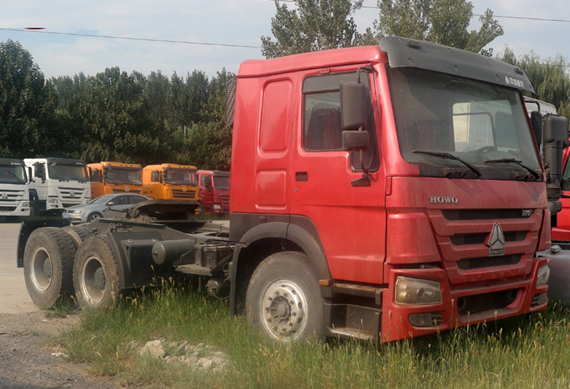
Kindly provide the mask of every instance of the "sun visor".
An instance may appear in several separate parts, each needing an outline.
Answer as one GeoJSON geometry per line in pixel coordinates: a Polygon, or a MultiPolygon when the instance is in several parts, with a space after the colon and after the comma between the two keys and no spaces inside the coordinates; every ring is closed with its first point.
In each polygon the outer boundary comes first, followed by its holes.
{"type": "Polygon", "coordinates": [[[399,37],[389,36],[381,39],[379,48],[387,54],[390,67],[394,68],[405,67],[419,68],[478,80],[534,93],[534,90],[528,78],[520,68],[476,53],[427,42],[399,37]]]}

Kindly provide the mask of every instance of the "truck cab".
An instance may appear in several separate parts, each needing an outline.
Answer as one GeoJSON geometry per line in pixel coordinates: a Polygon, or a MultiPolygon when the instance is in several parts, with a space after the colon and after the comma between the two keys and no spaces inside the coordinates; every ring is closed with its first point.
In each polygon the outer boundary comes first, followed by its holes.
{"type": "Polygon", "coordinates": [[[142,168],[140,164],[133,164],[117,162],[109,162],[91,163],[87,165],[91,186],[92,198],[94,199],[104,194],[121,193],[130,193],[141,194],[142,190],[142,168]]]}
{"type": "Polygon", "coordinates": [[[148,165],[143,170],[143,194],[151,199],[168,200],[185,200],[198,201],[199,197],[198,179],[197,168],[194,166],[165,163],[158,165],[148,165]]]}
{"type": "MultiPolygon", "coordinates": [[[[299,327],[279,318],[277,313],[294,309],[274,294],[283,292],[265,271],[262,278],[247,269],[262,268],[259,252],[269,253],[277,247],[303,254],[304,261],[314,273],[324,300],[322,313],[330,334],[367,337],[379,333],[384,340],[393,340],[545,309],[547,302],[547,259],[535,255],[550,246],[550,220],[543,167],[534,143],[521,91],[534,91],[522,69],[474,53],[398,37],[384,37],[378,46],[341,49],[242,63],[237,77],[231,170],[232,179],[231,196],[232,205],[230,239],[247,245],[235,252],[232,267],[232,288],[245,283],[266,285],[268,289],[254,289],[252,300],[245,299],[245,310],[254,309],[254,322],[276,339],[285,336],[295,337],[299,327]]],[[[273,277],[298,294],[286,275],[273,277]]],[[[235,290],[233,308],[239,310],[240,292],[235,290]]],[[[291,268],[298,262],[291,256],[291,268]]]]}
{"type": "Polygon", "coordinates": [[[0,158],[0,215],[10,220],[16,217],[23,216],[29,216],[30,212],[28,181],[24,161],[17,159],[0,158]]]}
{"type": "Polygon", "coordinates": [[[222,171],[217,171],[199,170],[198,174],[200,189],[200,200],[203,212],[211,214],[228,214],[230,211],[230,172],[222,171]]]}
{"type": "Polygon", "coordinates": [[[75,205],[86,204],[91,198],[91,191],[85,162],[80,160],[64,158],[31,158],[23,160],[28,170],[30,178],[29,191],[30,189],[30,205],[36,214],[61,214],[65,208],[75,205]]]}

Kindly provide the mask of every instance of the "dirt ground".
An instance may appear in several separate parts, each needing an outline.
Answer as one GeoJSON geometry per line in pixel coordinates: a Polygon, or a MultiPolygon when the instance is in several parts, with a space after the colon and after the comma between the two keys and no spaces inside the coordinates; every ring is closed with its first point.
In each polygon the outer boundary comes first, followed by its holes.
{"type": "Polygon", "coordinates": [[[23,277],[23,269],[16,267],[17,238],[19,233],[19,224],[1,223],[0,229],[0,389],[34,389],[63,388],[108,389],[120,387],[116,382],[103,380],[88,376],[88,365],[65,362],[58,354],[65,351],[56,349],[49,345],[51,339],[59,334],[61,330],[79,321],[79,315],[72,315],[65,318],[48,318],[45,313],[36,308],[28,296],[23,277]]]}

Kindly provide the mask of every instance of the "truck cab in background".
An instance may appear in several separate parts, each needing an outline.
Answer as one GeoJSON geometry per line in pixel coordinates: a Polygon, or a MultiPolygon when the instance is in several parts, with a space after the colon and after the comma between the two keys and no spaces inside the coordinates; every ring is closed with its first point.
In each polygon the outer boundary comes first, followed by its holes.
{"type": "Polygon", "coordinates": [[[199,170],[198,173],[200,189],[200,200],[202,208],[202,212],[212,214],[228,214],[230,211],[230,172],[224,171],[217,171],[199,170]]]}
{"type": "Polygon", "coordinates": [[[158,165],[148,165],[143,170],[143,194],[152,199],[167,200],[185,200],[198,201],[199,197],[198,179],[197,168],[194,166],[165,163],[158,165]]]}
{"type": "Polygon", "coordinates": [[[65,208],[75,205],[86,204],[91,198],[91,191],[85,162],[80,160],[64,158],[26,158],[24,162],[28,170],[30,178],[29,190],[30,194],[30,204],[33,214],[39,215],[43,214],[52,215],[61,214],[65,208]]]}
{"type": "Polygon", "coordinates": [[[564,242],[570,243],[570,168],[568,165],[568,124],[565,118],[558,116],[556,108],[553,104],[529,97],[524,98],[528,115],[531,121],[535,138],[546,168],[554,173],[555,178],[553,182],[548,182],[547,187],[552,198],[549,204],[552,217],[551,223],[552,229],[552,240],[557,243],[564,242]],[[564,127],[565,140],[561,134],[558,143],[556,153],[552,153],[552,147],[545,148],[545,144],[546,138],[552,138],[552,134],[546,134],[545,131],[551,132],[552,122],[554,121],[561,122],[561,132],[564,127]],[[551,157],[551,160],[546,160],[548,153],[551,157]]]}
{"type": "Polygon", "coordinates": [[[87,165],[91,186],[92,198],[94,199],[104,194],[121,193],[130,193],[141,194],[142,190],[142,168],[140,164],[132,164],[117,162],[101,162],[99,163],[91,163],[87,165]]]}
{"type": "Polygon", "coordinates": [[[28,181],[24,161],[17,159],[0,158],[0,216],[5,217],[7,221],[15,220],[16,217],[23,216],[29,216],[30,212],[28,181]]]}

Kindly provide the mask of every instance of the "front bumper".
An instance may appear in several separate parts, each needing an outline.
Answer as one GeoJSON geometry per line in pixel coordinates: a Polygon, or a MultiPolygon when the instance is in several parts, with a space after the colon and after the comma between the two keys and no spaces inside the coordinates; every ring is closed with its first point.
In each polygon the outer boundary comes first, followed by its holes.
{"type": "Polygon", "coordinates": [[[549,262],[548,258],[536,258],[533,262],[532,270],[524,279],[517,278],[500,282],[491,281],[480,283],[476,286],[450,286],[445,270],[439,268],[417,269],[391,269],[389,277],[390,287],[383,292],[382,341],[386,342],[433,333],[459,327],[545,310],[549,300],[543,296],[537,297],[548,292],[548,285],[536,286],[537,270],[549,262]],[[436,281],[441,284],[442,302],[437,304],[421,305],[400,305],[395,303],[395,282],[399,276],[436,281]],[[429,317],[433,318],[431,326],[423,326],[419,327],[411,324],[409,315],[413,315],[411,321],[417,323],[417,317],[429,317]]]}

